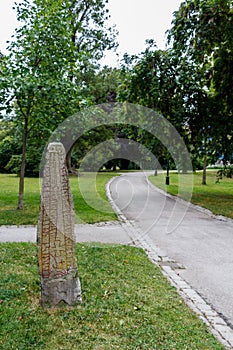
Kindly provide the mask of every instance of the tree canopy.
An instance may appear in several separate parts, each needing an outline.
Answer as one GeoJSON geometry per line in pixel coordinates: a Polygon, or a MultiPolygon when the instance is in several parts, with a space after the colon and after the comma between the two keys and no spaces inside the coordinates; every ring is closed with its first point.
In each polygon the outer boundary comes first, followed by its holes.
{"type": "Polygon", "coordinates": [[[211,152],[217,157],[222,154],[225,162],[232,160],[233,148],[232,149],[233,126],[232,120],[233,104],[233,86],[232,82],[233,64],[233,48],[232,44],[233,24],[233,5],[232,0],[187,0],[181,4],[180,8],[175,14],[169,36],[170,43],[172,44],[173,54],[177,59],[177,63],[179,68],[178,73],[185,67],[185,71],[189,66],[189,79],[194,80],[194,84],[199,87],[199,96],[201,92],[203,102],[200,107],[202,112],[203,126],[200,130],[210,140],[211,152]]]}
{"type": "Polygon", "coordinates": [[[22,135],[22,150],[19,204],[17,208],[21,209],[23,204],[23,180],[25,172],[27,150],[31,148],[40,154],[48,137],[60,122],[78,110],[84,105],[88,105],[91,101],[83,91],[85,87],[85,76],[89,71],[93,72],[98,61],[102,56],[105,49],[116,47],[115,39],[116,33],[114,28],[106,28],[104,23],[108,17],[108,12],[105,6],[108,0],[88,0],[84,1],[76,0],[57,1],[45,0],[36,0],[32,1],[24,0],[16,5],[17,16],[21,25],[16,31],[15,37],[8,47],[8,53],[1,61],[0,89],[1,93],[1,107],[11,118],[15,122],[15,127],[22,135]]]}
{"type": "MultiPolygon", "coordinates": [[[[159,112],[173,124],[183,138],[192,156],[194,168],[204,166],[221,158],[225,165],[233,160],[233,125],[232,121],[233,109],[233,45],[232,41],[233,27],[233,0],[184,0],[174,15],[168,35],[168,47],[164,50],[159,50],[153,40],[148,40],[146,51],[133,56],[125,55],[121,69],[99,68],[98,63],[105,50],[117,47],[115,28],[106,25],[109,14],[106,8],[107,0],[33,0],[23,0],[16,5],[18,19],[21,24],[8,48],[8,55],[0,55],[0,106],[4,120],[0,130],[0,161],[5,157],[4,169],[16,169],[21,165],[19,208],[22,208],[23,190],[23,179],[25,174],[37,175],[41,156],[46,140],[62,121],[85,106],[107,102],[126,101],[148,107],[159,112]],[[5,158],[7,147],[9,151],[5,158]]],[[[170,156],[164,146],[149,133],[131,126],[123,125],[99,127],[84,136],[74,144],[74,155],[76,164],[95,145],[107,138],[128,138],[142,143],[157,155],[162,165],[166,165],[170,156]]],[[[82,122],[80,113],[80,126],[82,122]]]]}
{"type": "MultiPolygon", "coordinates": [[[[224,0],[185,0],[175,13],[171,28],[168,32],[168,46],[166,50],[160,50],[149,40],[147,49],[139,55],[130,56],[126,55],[123,70],[123,81],[119,89],[119,97],[122,101],[127,100],[134,103],[138,103],[157,110],[174,125],[183,137],[192,155],[194,168],[201,162],[206,166],[208,161],[213,163],[221,157],[225,163],[232,161],[233,153],[232,139],[233,135],[232,110],[232,91],[233,83],[232,79],[233,61],[232,48],[233,20],[233,7],[232,1],[224,0]]],[[[155,141],[151,139],[151,147],[158,148],[155,141]]]]}

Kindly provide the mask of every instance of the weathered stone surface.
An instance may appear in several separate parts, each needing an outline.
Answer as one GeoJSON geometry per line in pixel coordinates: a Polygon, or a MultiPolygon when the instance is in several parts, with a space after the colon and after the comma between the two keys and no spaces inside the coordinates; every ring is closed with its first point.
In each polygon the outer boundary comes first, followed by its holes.
{"type": "Polygon", "coordinates": [[[75,257],[74,215],[73,202],[69,184],[68,172],[65,163],[65,149],[61,143],[50,143],[47,150],[46,159],[46,163],[44,169],[40,210],[37,234],[39,265],[39,269],[41,280],[41,297],[43,306],[59,306],[60,302],[69,305],[74,305],[78,302],[81,302],[81,288],[77,270],[77,263],[75,257]]]}
{"type": "Polygon", "coordinates": [[[78,302],[81,302],[81,288],[79,279],[77,275],[77,270],[76,269],[68,271],[69,273],[59,278],[51,279],[44,279],[42,285],[42,304],[49,307],[52,306],[58,306],[64,304],[70,305],[70,306],[74,305],[78,302]]]}

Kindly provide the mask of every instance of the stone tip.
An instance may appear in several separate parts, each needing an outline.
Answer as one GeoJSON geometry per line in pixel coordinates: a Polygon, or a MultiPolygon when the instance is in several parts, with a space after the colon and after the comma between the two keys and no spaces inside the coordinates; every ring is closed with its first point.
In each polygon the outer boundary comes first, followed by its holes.
{"type": "Polygon", "coordinates": [[[49,143],[48,148],[47,147],[48,152],[53,153],[65,154],[65,149],[62,143],[58,142],[51,142],[53,143],[49,143]]]}

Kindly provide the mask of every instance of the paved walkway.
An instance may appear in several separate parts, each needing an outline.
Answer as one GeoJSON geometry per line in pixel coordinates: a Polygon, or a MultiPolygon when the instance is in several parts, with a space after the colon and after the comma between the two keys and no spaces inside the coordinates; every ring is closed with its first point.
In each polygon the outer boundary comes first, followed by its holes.
{"type": "Polygon", "coordinates": [[[144,247],[151,259],[161,266],[164,273],[176,287],[180,293],[206,323],[219,333],[221,338],[227,340],[225,346],[233,350],[233,238],[233,220],[213,216],[207,211],[167,195],[148,183],[147,174],[139,173],[130,173],[114,179],[110,186],[111,196],[116,207],[131,225],[140,245],[144,247]]]}
{"type": "MultiPolygon", "coordinates": [[[[177,201],[172,197],[165,194],[147,182],[147,174],[139,173],[131,173],[113,179],[108,187],[108,194],[113,206],[119,217],[119,222],[103,223],[95,225],[75,225],[75,231],[78,242],[96,242],[130,244],[141,246],[155,264],[160,265],[163,273],[177,289],[186,302],[210,328],[227,349],[233,349],[233,246],[233,220],[224,221],[214,217],[209,213],[188,205],[182,201],[177,201]]],[[[32,226],[0,226],[0,242],[36,242],[36,227],[32,226]]]]}
{"type": "MultiPolygon", "coordinates": [[[[105,243],[128,244],[130,239],[127,233],[123,227],[119,222],[109,222],[107,223],[101,223],[93,225],[87,224],[75,225],[75,233],[77,242],[100,242],[105,243]]],[[[37,229],[36,226],[0,226],[0,242],[36,242],[36,233],[37,229]]]]}

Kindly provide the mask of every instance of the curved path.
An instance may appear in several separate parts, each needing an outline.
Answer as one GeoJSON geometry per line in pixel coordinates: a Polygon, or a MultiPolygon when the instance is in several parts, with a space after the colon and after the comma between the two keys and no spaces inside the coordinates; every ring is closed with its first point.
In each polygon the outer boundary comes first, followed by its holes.
{"type": "Polygon", "coordinates": [[[199,209],[195,206],[166,195],[148,182],[147,174],[143,173],[129,173],[114,179],[110,185],[110,190],[111,196],[114,202],[127,219],[131,221],[142,237],[151,239],[153,244],[159,248],[162,255],[169,257],[169,259],[164,259],[161,264],[170,266],[179,275],[211,305],[218,313],[222,315],[229,325],[233,328],[233,220],[217,218],[206,211],[199,209]]]}

